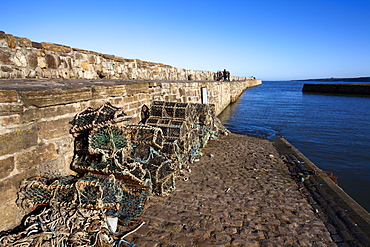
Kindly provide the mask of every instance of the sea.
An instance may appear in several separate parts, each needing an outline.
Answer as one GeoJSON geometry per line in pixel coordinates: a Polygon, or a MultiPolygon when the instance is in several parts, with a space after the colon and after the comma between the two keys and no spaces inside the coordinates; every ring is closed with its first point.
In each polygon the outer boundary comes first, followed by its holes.
{"type": "Polygon", "coordinates": [[[303,93],[302,88],[305,82],[301,81],[263,81],[262,85],[257,86],[246,90],[237,101],[224,110],[218,117],[231,132],[267,139],[272,139],[283,136],[317,166],[322,170],[333,172],[338,178],[338,185],[365,209],[370,213],[370,97],[347,95],[338,95],[303,93]]]}

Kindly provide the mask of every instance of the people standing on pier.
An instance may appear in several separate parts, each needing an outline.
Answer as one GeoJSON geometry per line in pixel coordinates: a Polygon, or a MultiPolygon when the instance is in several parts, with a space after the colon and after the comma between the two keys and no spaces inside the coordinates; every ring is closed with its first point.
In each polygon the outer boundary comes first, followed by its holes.
{"type": "Polygon", "coordinates": [[[227,69],[224,69],[223,74],[223,80],[225,81],[229,81],[230,80],[229,75],[230,77],[230,72],[228,71],[225,70],[227,69]]]}
{"type": "Polygon", "coordinates": [[[217,81],[230,81],[230,72],[225,69],[222,71],[217,71],[216,76],[217,81]]]}

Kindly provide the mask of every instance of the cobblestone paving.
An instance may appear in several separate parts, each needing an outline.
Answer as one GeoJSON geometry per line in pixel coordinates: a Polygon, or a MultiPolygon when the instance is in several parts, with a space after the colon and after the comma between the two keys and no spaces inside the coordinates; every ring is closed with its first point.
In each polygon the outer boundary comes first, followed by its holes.
{"type": "Polygon", "coordinates": [[[324,222],[315,215],[314,210],[300,190],[296,182],[291,178],[287,167],[269,141],[233,134],[216,141],[210,142],[204,150],[200,161],[191,165],[191,172],[187,174],[178,181],[176,190],[166,197],[153,197],[148,203],[143,219],[145,223],[139,230],[124,239],[138,246],[337,246],[332,240],[324,222]]]}
{"type": "Polygon", "coordinates": [[[326,227],[330,233],[333,241],[340,247],[370,246],[370,225],[368,221],[370,215],[364,210],[360,210],[355,204],[336,193],[341,192],[340,186],[336,192],[330,187],[329,178],[325,181],[325,174],[319,175],[312,169],[315,168],[305,163],[305,158],[296,153],[291,147],[291,144],[285,142],[281,139],[274,139],[273,144],[280,153],[285,157],[287,166],[291,174],[295,179],[300,189],[301,193],[305,195],[315,211],[317,216],[324,222],[326,227]]]}

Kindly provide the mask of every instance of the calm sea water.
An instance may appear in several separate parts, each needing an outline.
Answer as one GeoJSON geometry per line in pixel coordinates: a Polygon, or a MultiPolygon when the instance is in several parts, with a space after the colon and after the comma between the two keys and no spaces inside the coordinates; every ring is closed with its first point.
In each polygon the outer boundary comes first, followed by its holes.
{"type": "Polygon", "coordinates": [[[332,172],[339,177],[338,184],[353,198],[370,213],[370,97],[314,94],[301,93],[304,82],[282,81],[264,81],[262,85],[246,90],[239,100],[227,108],[219,117],[224,124],[233,132],[262,138],[271,139],[283,136],[321,169],[332,172]]]}

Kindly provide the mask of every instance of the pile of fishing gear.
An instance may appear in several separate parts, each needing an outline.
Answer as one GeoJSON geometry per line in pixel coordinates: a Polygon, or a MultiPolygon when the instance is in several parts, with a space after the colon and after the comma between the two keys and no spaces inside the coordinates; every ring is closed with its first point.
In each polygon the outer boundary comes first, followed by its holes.
{"type": "Polygon", "coordinates": [[[214,105],[157,101],[153,101],[150,107],[142,106],[141,122],[136,125],[122,123],[130,119],[120,108],[107,103],[96,109],[89,107],[77,114],[71,122],[72,126],[70,131],[74,138],[74,156],[70,167],[79,175],[54,178],[42,177],[32,177],[22,182],[17,201],[18,207],[36,209],[25,217],[20,225],[14,229],[0,233],[0,246],[119,246],[123,243],[130,244],[123,238],[142,226],[141,217],[148,199],[153,195],[164,196],[175,190],[176,177],[189,168],[189,163],[196,161],[201,154],[200,149],[206,145],[209,140],[216,139],[219,134],[228,134],[227,130],[214,115],[214,105]],[[117,224],[132,230],[125,234],[117,233],[117,224]]]}

